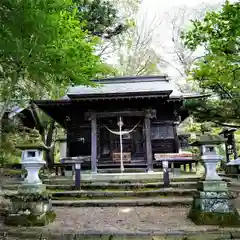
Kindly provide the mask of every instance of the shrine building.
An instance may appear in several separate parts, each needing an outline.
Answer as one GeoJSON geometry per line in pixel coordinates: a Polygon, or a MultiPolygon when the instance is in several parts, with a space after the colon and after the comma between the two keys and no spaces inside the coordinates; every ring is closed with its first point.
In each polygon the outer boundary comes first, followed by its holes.
{"type": "Polygon", "coordinates": [[[121,151],[125,167],[134,168],[141,167],[151,171],[156,167],[155,154],[178,153],[181,147],[181,142],[177,132],[177,126],[190,115],[183,105],[185,99],[202,98],[207,96],[196,94],[185,94],[177,91],[173,84],[166,75],[158,76],[118,77],[97,80],[93,80],[97,87],[77,86],[71,87],[63,98],[58,100],[34,100],[33,102],[48,115],[66,129],[67,137],[66,157],[83,156],[89,156],[89,160],[82,165],[86,169],[91,169],[92,173],[96,173],[101,168],[120,167],[120,153],[121,151]],[[121,133],[122,140],[119,138],[121,133]]]}

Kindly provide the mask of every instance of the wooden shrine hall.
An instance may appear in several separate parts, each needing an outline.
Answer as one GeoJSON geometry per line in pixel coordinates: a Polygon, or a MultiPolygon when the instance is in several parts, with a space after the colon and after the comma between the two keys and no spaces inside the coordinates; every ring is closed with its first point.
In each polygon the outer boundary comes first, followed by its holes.
{"type": "Polygon", "coordinates": [[[139,76],[135,77],[121,77],[93,80],[97,87],[75,86],[71,87],[63,98],[59,100],[37,100],[33,101],[36,105],[62,126],[67,131],[67,157],[82,156],[89,156],[89,161],[84,162],[83,167],[89,169],[93,172],[97,172],[98,168],[120,167],[120,160],[124,162],[124,166],[132,168],[139,166],[147,168],[148,171],[152,171],[156,164],[154,157],[155,153],[179,153],[181,143],[177,131],[177,125],[190,115],[187,110],[183,108],[183,103],[184,99],[201,98],[205,96],[197,94],[184,94],[177,91],[172,83],[167,76],[139,76]]]}

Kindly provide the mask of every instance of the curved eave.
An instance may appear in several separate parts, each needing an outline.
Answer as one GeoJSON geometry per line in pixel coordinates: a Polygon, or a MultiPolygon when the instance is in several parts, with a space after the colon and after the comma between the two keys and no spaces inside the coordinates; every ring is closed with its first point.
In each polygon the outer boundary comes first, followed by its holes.
{"type": "Polygon", "coordinates": [[[105,93],[83,94],[67,94],[68,97],[73,100],[84,101],[100,100],[119,99],[132,99],[151,98],[169,98],[169,96],[172,92],[172,90],[168,90],[164,91],[150,91],[138,92],[118,93],[105,93]]]}
{"type": "Polygon", "coordinates": [[[182,94],[184,95],[177,95],[173,96],[175,95],[170,95],[170,99],[176,100],[179,99],[183,99],[181,100],[187,99],[185,100],[190,99],[195,99],[206,98],[211,96],[211,94],[184,94],[186,95],[182,94]]]}
{"type": "Polygon", "coordinates": [[[39,107],[37,108],[39,108],[49,116],[63,127],[65,128],[66,126],[66,117],[68,116],[69,108],[69,107],[72,103],[72,101],[70,100],[34,100],[33,103],[39,107]]]}

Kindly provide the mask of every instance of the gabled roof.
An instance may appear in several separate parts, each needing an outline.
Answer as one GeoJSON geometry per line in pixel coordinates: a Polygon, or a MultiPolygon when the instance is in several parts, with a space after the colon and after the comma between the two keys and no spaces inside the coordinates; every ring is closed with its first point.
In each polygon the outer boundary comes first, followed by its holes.
{"type": "Polygon", "coordinates": [[[121,98],[141,98],[148,97],[146,98],[155,97],[166,97],[170,99],[181,99],[201,97],[203,95],[197,94],[184,94],[180,92],[176,89],[174,85],[169,79],[167,75],[160,75],[158,76],[143,76],[121,77],[111,78],[96,80],[92,81],[97,85],[94,87],[80,86],[76,86],[70,87],[66,95],[62,98],[63,100],[74,99],[82,100],[89,99],[98,99],[121,98]]]}
{"type": "Polygon", "coordinates": [[[166,76],[138,76],[136,77],[122,77],[112,78],[97,80],[92,81],[97,85],[94,87],[80,86],[76,86],[72,87],[68,90],[67,95],[70,99],[76,98],[80,99],[91,98],[115,97],[115,98],[127,96],[127,97],[162,96],[168,96],[173,92],[173,87],[166,76]]]}
{"type": "MultiPolygon", "coordinates": [[[[96,107],[96,103],[100,104],[99,100],[103,100],[136,99],[144,99],[144,101],[150,99],[155,99],[157,102],[159,98],[168,101],[182,101],[183,99],[194,98],[202,98],[210,95],[192,94],[186,94],[179,92],[166,75],[161,75],[159,76],[142,76],[122,77],[118,77],[96,80],[92,81],[97,85],[96,87],[78,86],[74,86],[69,88],[66,95],[62,98],[58,100],[34,100],[33,102],[50,116],[64,126],[64,122],[71,106],[76,103],[82,108],[87,107],[87,108],[96,107]]],[[[183,119],[189,114],[186,110],[183,119]]]]}

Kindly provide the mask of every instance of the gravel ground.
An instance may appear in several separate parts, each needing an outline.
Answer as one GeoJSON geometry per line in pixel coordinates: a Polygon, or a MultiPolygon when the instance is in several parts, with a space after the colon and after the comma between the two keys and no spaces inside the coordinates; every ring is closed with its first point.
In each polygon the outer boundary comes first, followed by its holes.
{"type": "MultiPolygon", "coordinates": [[[[197,226],[187,218],[188,208],[182,207],[166,208],[168,207],[139,207],[129,208],[117,207],[95,208],[90,207],[84,208],[62,208],[58,207],[53,209],[55,209],[57,216],[56,221],[44,227],[38,228],[39,233],[42,230],[48,232],[55,233],[61,231],[61,233],[66,233],[101,232],[113,232],[117,233],[126,232],[163,232],[196,231],[203,231],[211,229],[213,230],[218,229],[217,227],[205,226],[197,226]]],[[[0,223],[0,229],[4,226],[0,223]]],[[[27,228],[21,228],[22,231],[27,228]]]]}
{"type": "MultiPolygon", "coordinates": [[[[187,219],[188,208],[172,208],[142,207],[126,208],[110,207],[108,208],[57,208],[56,210],[58,218],[56,222],[46,227],[46,229],[50,229],[53,231],[61,229],[67,230],[84,231],[93,231],[91,230],[100,231],[127,232],[150,231],[160,231],[164,232],[169,231],[189,230],[193,231],[197,228],[191,221],[187,219]]],[[[201,229],[205,229],[205,227],[200,227],[201,229]]]]}

